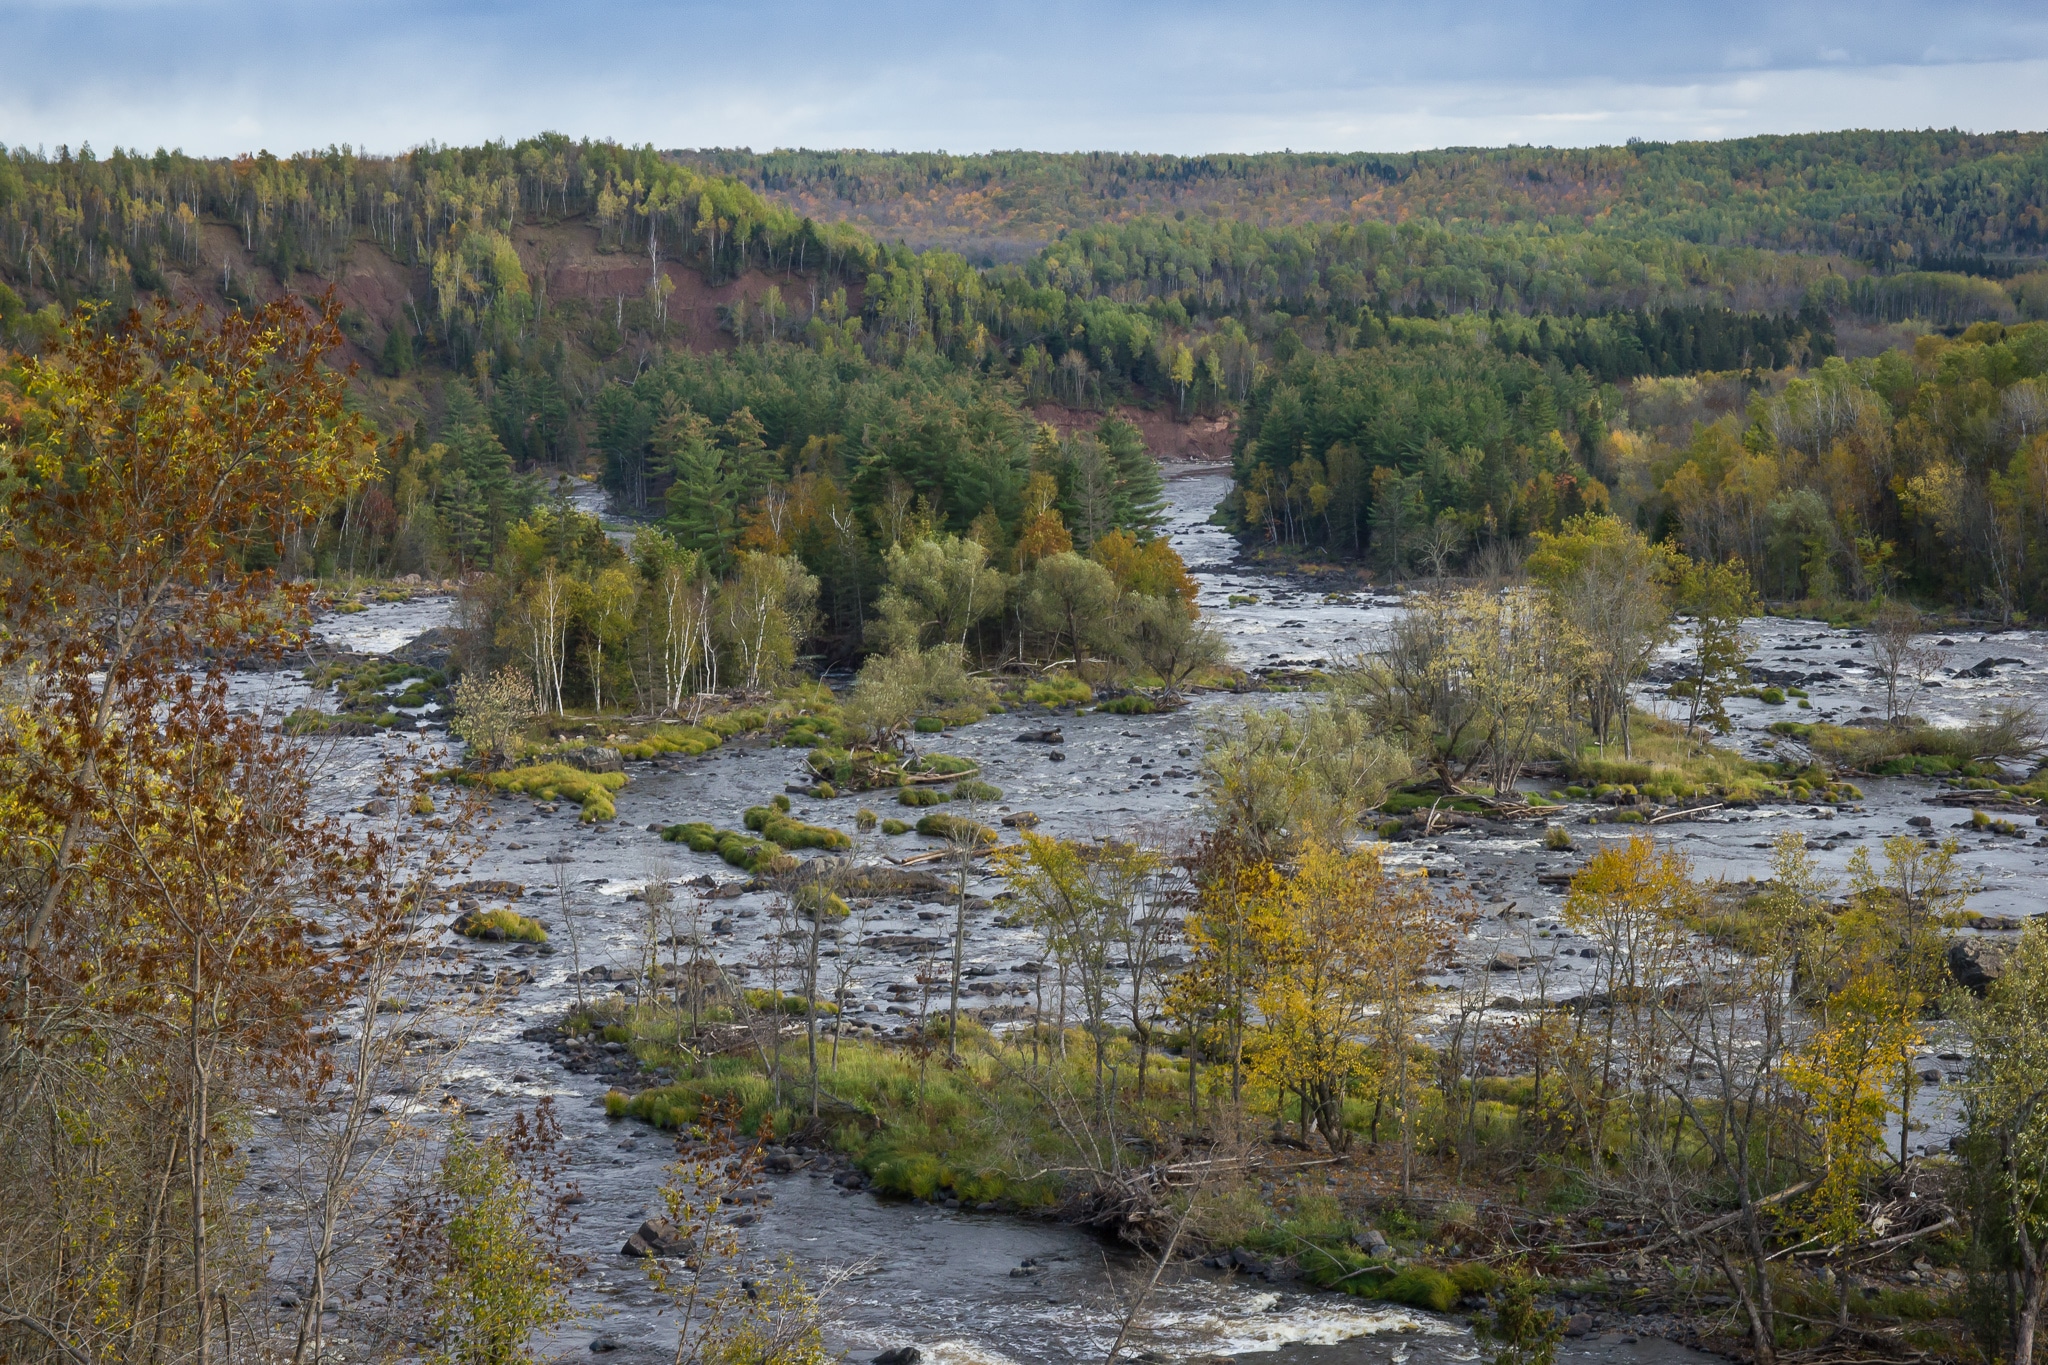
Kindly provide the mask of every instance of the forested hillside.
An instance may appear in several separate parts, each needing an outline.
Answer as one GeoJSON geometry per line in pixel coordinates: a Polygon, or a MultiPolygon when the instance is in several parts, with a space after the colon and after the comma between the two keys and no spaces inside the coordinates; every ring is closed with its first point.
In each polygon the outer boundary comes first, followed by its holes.
{"type": "Polygon", "coordinates": [[[1356,558],[1389,575],[1516,554],[1524,537],[1585,511],[1612,510],[1700,552],[1741,556],[1769,594],[1828,601],[1904,590],[2006,619],[2045,607],[2041,355],[2030,320],[2048,315],[2042,136],[1854,133],[1721,143],[1342,156],[1221,157],[672,153],[546,135],[509,145],[210,159],[83,149],[0,154],[0,340],[32,356],[82,304],[110,318],[152,295],[216,311],[333,290],[360,406],[393,438],[380,473],[293,542],[294,569],[341,575],[488,570],[557,491],[544,472],[596,468],[629,508],[657,518],[706,572],[732,572],[742,553],[792,555],[819,585],[817,627],[834,651],[859,650],[904,527],[974,541],[988,561],[1021,572],[1034,519],[1050,511],[1077,552],[1115,531],[1146,536],[1138,434],[1197,418],[1236,426],[1239,526],[1252,548],[1356,558]]]}
{"type": "Polygon", "coordinates": [[[1570,226],[1612,235],[1844,254],[1860,259],[1942,264],[1966,257],[2035,256],[2048,246],[2042,196],[2048,184],[2048,137],[2038,133],[1851,132],[1698,143],[1632,142],[1625,147],[1450,149],[1402,154],[1278,154],[1197,156],[1007,152],[965,157],[938,153],[682,151],[671,155],[707,173],[729,175],[816,218],[851,221],[919,245],[982,243],[999,255],[1020,253],[1067,230],[1157,216],[1202,216],[1263,225],[1374,220],[1455,222],[1464,231],[1540,225],[1554,233],[1570,226]]]}

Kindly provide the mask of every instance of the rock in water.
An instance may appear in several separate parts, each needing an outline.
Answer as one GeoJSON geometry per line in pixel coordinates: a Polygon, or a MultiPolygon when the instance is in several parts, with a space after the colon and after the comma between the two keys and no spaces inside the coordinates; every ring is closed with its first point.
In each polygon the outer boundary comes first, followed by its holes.
{"type": "Polygon", "coordinates": [[[558,751],[541,755],[541,761],[561,763],[569,767],[596,774],[623,772],[623,759],[621,753],[615,748],[601,746],[589,746],[583,748],[558,751]]]}
{"type": "Polygon", "coordinates": [[[626,1242],[621,1251],[621,1255],[637,1258],[681,1256],[687,1248],[687,1239],[680,1229],[666,1219],[657,1218],[646,1220],[626,1242]]]}
{"type": "Polygon", "coordinates": [[[1951,974],[1958,984],[1980,995],[2004,974],[2007,950],[2005,945],[1977,938],[1961,938],[1951,942],[1947,951],[1947,963],[1951,974]]]}

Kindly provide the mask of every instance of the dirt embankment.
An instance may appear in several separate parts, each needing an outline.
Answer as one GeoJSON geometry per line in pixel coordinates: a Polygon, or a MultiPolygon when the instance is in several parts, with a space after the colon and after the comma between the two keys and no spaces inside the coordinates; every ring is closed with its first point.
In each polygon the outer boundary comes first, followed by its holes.
{"type": "Polygon", "coordinates": [[[1092,432],[1107,415],[1114,415],[1136,426],[1153,456],[1163,463],[1218,464],[1229,462],[1235,433],[1235,414],[1212,418],[1196,417],[1188,421],[1177,420],[1170,412],[1120,405],[1107,412],[1073,409],[1053,404],[1040,404],[1029,410],[1036,421],[1052,425],[1063,433],[1092,432]]]}

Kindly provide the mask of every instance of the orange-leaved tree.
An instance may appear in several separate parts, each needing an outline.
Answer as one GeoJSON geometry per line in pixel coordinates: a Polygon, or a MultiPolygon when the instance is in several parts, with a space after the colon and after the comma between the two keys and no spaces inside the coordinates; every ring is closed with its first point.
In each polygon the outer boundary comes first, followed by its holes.
{"type": "Polygon", "coordinates": [[[356,942],[396,931],[401,901],[389,879],[361,877],[380,855],[314,812],[306,755],[231,706],[226,675],[237,660],[276,653],[302,633],[309,593],[270,572],[297,536],[375,467],[375,440],[343,403],[345,378],[323,362],[340,343],[333,306],[321,316],[291,300],[221,320],[161,305],[108,326],[82,314],[23,369],[23,415],[0,436],[0,667],[9,687],[0,711],[0,823],[8,874],[0,891],[0,1194],[10,1211],[0,1242],[0,1355],[92,1361],[186,1356],[206,1362],[227,1327],[229,1295],[254,1273],[226,1188],[235,1176],[233,1136],[257,1090],[305,1093],[327,1065],[312,1032],[320,1011],[349,989],[350,961],[309,932],[308,915],[328,912],[356,942]]]}

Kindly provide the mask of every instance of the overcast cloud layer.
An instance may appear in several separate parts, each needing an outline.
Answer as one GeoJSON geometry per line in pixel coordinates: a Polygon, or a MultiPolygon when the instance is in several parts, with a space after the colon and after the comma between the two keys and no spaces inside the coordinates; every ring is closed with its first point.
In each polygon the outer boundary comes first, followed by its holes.
{"type": "Polygon", "coordinates": [[[184,148],[192,153],[287,152],[346,142],[373,151],[524,136],[545,129],[667,147],[750,146],[1167,151],[1374,150],[1515,143],[1574,145],[1864,127],[2048,128],[2048,4],[1873,0],[1863,4],[1731,3],[1359,3],[965,3],[579,4],[472,0],[315,4],[292,0],[0,0],[0,143],[184,148]]]}

